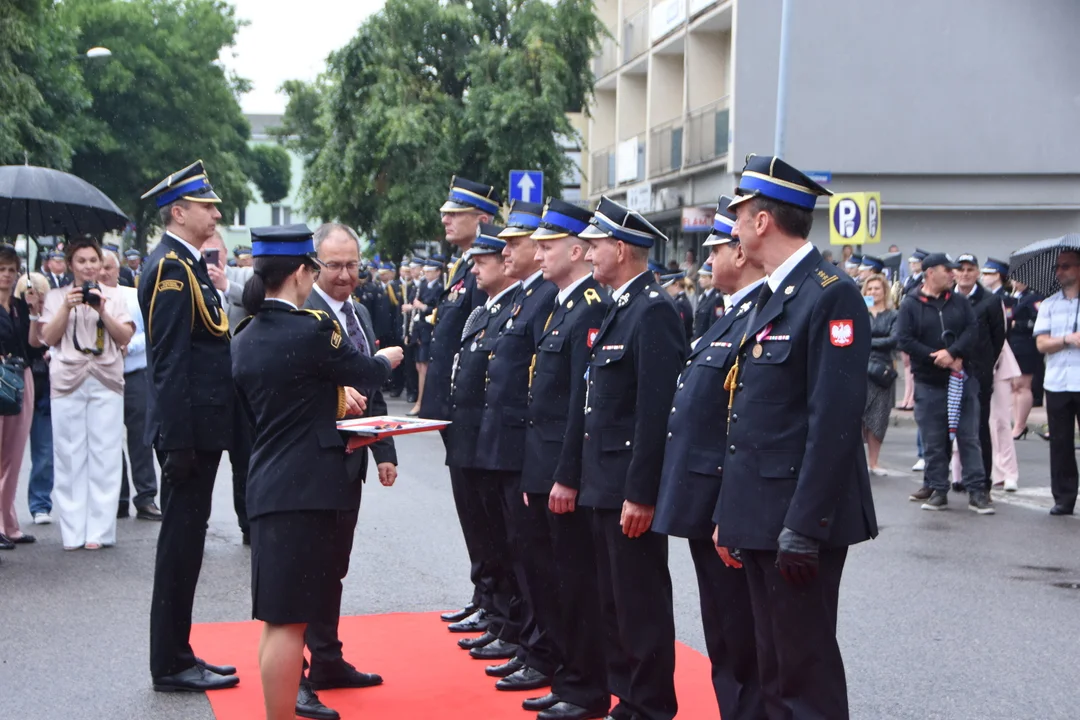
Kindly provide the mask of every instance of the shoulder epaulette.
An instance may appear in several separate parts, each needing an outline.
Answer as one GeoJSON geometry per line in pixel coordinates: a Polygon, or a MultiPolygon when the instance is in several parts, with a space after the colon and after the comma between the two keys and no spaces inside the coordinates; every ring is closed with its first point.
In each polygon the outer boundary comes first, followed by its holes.
{"type": "Polygon", "coordinates": [[[822,288],[827,287],[840,279],[839,275],[827,272],[820,268],[815,271],[822,288]]]}
{"type": "Polygon", "coordinates": [[[250,322],[254,316],[248,315],[243,318],[238,322],[236,327],[232,333],[234,337],[244,329],[250,322]]]}
{"type": "Polygon", "coordinates": [[[310,315],[319,320],[329,319],[329,314],[325,311],[316,309],[302,308],[290,310],[291,314],[310,315]]]}

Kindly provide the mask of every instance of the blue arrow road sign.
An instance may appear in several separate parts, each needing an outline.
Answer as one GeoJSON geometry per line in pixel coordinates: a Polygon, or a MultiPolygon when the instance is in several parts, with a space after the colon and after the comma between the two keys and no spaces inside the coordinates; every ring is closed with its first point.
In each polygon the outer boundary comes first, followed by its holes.
{"type": "Polygon", "coordinates": [[[542,171],[511,170],[509,180],[509,199],[537,203],[542,203],[544,198],[543,187],[543,175],[542,171]]]}

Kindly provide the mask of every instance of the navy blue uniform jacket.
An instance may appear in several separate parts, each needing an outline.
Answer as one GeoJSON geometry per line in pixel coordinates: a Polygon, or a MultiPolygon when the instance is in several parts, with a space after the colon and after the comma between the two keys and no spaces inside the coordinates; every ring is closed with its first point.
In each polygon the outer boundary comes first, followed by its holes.
{"type": "Polygon", "coordinates": [[[693,338],[700,338],[724,313],[724,296],[718,291],[714,289],[699,298],[697,307],[694,316],[693,338]]]}
{"type": "Polygon", "coordinates": [[[138,295],[146,333],[148,376],[146,443],[160,451],[183,450],[219,451],[229,449],[231,443],[234,389],[232,381],[228,324],[219,296],[200,258],[196,258],[177,240],[166,233],[148,259],[142,274],[138,295]]]}
{"type": "Polygon", "coordinates": [[[540,276],[529,285],[519,288],[513,301],[510,314],[497,337],[488,362],[485,403],[481,419],[480,434],[484,441],[478,445],[474,466],[482,469],[521,472],[525,458],[526,422],[528,399],[529,370],[546,322],[553,310],[557,289],[555,285],[540,276]]]}
{"type": "Polygon", "coordinates": [[[652,530],[666,534],[689,538],[710,538],[713,530],[712,517],[718,502],[726,449],[728,393],[724,389],[725,378],[735,361],[736,352],[743,335],[754,298],[752,294],[740,307],[734,307],[707,330],[697,343],[679,379],[667,425],[669,436],[652,530]]]}
{"type": "Polygon", "coordinates": [[[359,507],[362,484],[347,469],[344,439],[336,428],[340,387],[362,388],[381,385],[390,375],[390,364],[384,359],[363,355],[328,314],[312,310],[295,310],[285,303],[269,299],[233,340],[232,370],[242,403],[255,428],[247,490],[247,506],[250,519],[274,512],[305,510],[353,510],[359,507]]]}
{"type": "Polygon", "coordinates": [[[813,249],[784,279],[767,303],[747,325],[746,337],[739,352],[740,371],[732,406],[719,505],[715,517],[719,545],[754,550],[776,550],[778,536],[784,527],[815,539],[827,547],[847,546],[877,536],[877,525],[862,442],[861,419],[865,404],[871,338],[869,316],[857,286],[839,276],[836,268],[813,249]]]}
{"type": "Polygon", "coordinates": [[[477,467],[477,452],[479,436],[486,405],[486,390],[488,365],[500,331],[509,319],[514,306],[515,290],[505,294],[475,322],[471,332],[461,340],[460,355],[456,360],[451,389],[451,406],[449,417],[453,424],[447,428],[446,441],[446,464],[450,466],[472,468],[477,467]]]}
{"type": "Polygon", "coordinates": [[[570,294],[562,305],[556,305],[538,343],[529,392],[528,420],[525,461],[522,471],[522,491],[547,494],[555,482],[578,490],[580,486],[586,384],[585,373],[592,353],[593,343],[611,304],[607,294],[596,280],[589,276],[570,294]]]}
{"type": "Polygon", "coordinates": [[[625,500],[649,506],[655,505],[666,444],[666,422],[679,373],[685,356],[687,343],[682,323],[670,297],[653,279],[652,273],[645,273],[633,280],[627,290],[610,309],[594,341],[590,361],[584,427],[580,505],[601,509],[619,509],[625,500]]]}
{"type": "Polygon", "coordinates": [[[472,260],[460,259],[451,268],[450,275],[439,297],[430,351],[431,357],[426,377],[424,394],[421,401],[420,416],[429,419],[450,420],[450,387],[455,357],[461,345],[461,337],[466,320],[473,309],[486,301],[486,295],[476,287],[476,278],[470,273],[472,260]]]}

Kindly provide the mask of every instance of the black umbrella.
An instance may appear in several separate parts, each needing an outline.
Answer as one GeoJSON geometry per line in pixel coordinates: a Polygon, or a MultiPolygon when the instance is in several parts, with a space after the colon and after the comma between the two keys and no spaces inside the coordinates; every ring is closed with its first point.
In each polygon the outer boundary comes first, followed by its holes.
{"type": "Polygon", "coordinates": [[[53,169],[31,166],[0,166],[0,236],[26,235],[33,237],[56,235],[100,234],[124,228],[130,220],[111,199],[91,184],[73,175],[53,169]]]}
{"type": "Polygon", "coordinates": [[[1063,250],[1071,250],[1080,252],[1080,234],[1068,234],[1061,237],[1038,241],[1018,250],[1010,255],[1009,278],[1020,282],[1036,292],[1047,297],[1060,290],[1055,271],[1058,255],[1063,250]]]}

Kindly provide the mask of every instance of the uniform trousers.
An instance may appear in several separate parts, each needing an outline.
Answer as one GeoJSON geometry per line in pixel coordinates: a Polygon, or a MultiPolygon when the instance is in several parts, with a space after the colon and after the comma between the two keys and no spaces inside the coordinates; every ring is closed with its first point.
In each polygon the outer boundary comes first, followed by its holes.
{"type": "Polygon", "coordinates": [[[549,677],[553,677],[562,662],[552,634],[558,609],[555,573],[551,544],[546,495],[529,494],[529,505],[525,504],[523,494],[520,488],[521,476],[517,473],[502,473],[506,522],[517,582],[522,601],[522,628],[520,638],[521,651],[517,655],[525,664],[549,677]]]}
{"type": "Polygon", "coordinates": [[[504,473],[472,468],[460,468],[460,492],[455,489],[455,500],[467,545],[472,548],[470,554],[479,565],[482,607],[491,615],[490,631],[505,642],[516,644],[520,642],[523,610],[511,551],[505,517],[504,473]]]}
{"type": "Polygon", "coordinates": [[[10,537],[20,535],[20,528],[15,508],[15,500],[18,480],[27,442],[29,438],[35,410],[34,383],[30,368],[24,368],[24,394],[21,410],[18,415],[0,416],[0,532],[10,537]]]}
{"type": "Polygon", "coordinates": [[[64,547],[80,547],[88,543],[111,545],[116,543],[116,512],[119,501],[122,457],[124,403],[122,394],[106,387],[93,376],[89,376],[69,394],[51,398],[54,453],[54,482],[53,495],[64,547]]]}
{"type": "Polygon", "coordinates": [[[474,532],[475,519],[469,515],[471,496],[467,490],[464,472],[461,467],[449,466],[452,493],[470,564],[470,578],[474,589],[470,605],[492,613],[491,578],[484,576],[485,568],[480,559],[481,540],[487,534],[474,532]]]}
{"type": "Polygon", "coordinates": [[[1080,392],[1056,391],[1046,390],[1045,395],[1045,402],[1050,438],[1050,464],[1051,488],[1055,503],[1074,510],[1078,492],[1078,473],[1074,443],[1077,422],[1080,417],[1080,392]]]}
{"type": "Polygon", "coordinates": [[[234,405],[233,440],[229,453],[232,475],[233,504],[239,527],[243,534],[249,534],[250,530],[246,501],[248,474],[251,453],[255,432],[250,420],[246,415],[241,402],[237,401],[234,405]]]}
{"type": "Polygon", "coordinates": [[[611,693],[619,698],[621,707],[644,720],[670,720],[676,716],[677,704],[674,685],[675,645],[671,582],[668,567],[668,537],[651,531],[631,540],[624,534],[620,525],[621,509],[591,509],[599,595],[607,622],[605,643],[608,653],[608,682],[611,693]]]}
{"type": "Polygon", "coordinates": [[[727,567],[717,553],[711,538],[690,538],[688,542],[697,577],[703,629],[712,671],[712,680],[722,720],[761,720],[765,718],[764,698],[757,666],[757,654],[752,611],[746,571],[727,567]]]}
{"type": "Polygon", "coordinates": [[[336,605],[338,619],[333,622],[310,622],[305,631],[305,642],[311,654],[311,678],[318,681],[323,676],[333,676],[341,666],[344,659],[342,650],[343,646],[338,634],[341,600],[343,588],[341,581],[348,573],[358,515],[358,510],[338,512],[338,518],[331,544],[326,550],[334,555],[334,573],[338,580],[335,586],[336,593],[332,603],[336,605]]]}
{"type": "Polygon", "coordinates": [[[839,588],[848,548],[822,548],[819,555],[819,575],[807,585],[797,587],[788,583],[776,568],[776,551],[743,551],[743,559],[753,611],[759,671],[764,694],[766,714],[769,720],[846,720],[849,716],[846,683],[842,657],[836,639],[836,630],[839,588]]]}
{"type": "MultiPolygon", "coordinates": [[[[147,402],[147,370],[143,368],[124,374],[124,425],[126,429],[127,440],[126,445],[127,457],[131,465],[131,480],[136,492],[134,502],[135,508],[142,508],[154,502],[158,491],[157,475],[154,467],[153,450],[145,441],[145,433],[147,402]]],[[[121,482],[120,505],[126,509],[130,498],[127,463],[122,461],[121,469],[122,477],[121,482]]]]}
{"type": "MultiPolygon", "coordinates": [[[[189,642],[194,595],[202,563],[213,488],[222,451],[196,451],[196,461],[191,469],[182,476],[175,476],[163,471],[161,482],[161,507],[163,515],[157,544],[150,621],[150,669],[153,677],[162,677],[183,671],[195,665],[195,657],[189,642]]],[[[166,454],[158,451],[158,462],[165,468],[166,454]]]]}
{"type": "MultiPolygon", "coordinates": [[[[599,599],[594,545],[591,527],[591,510],[578,507],[574,512],[561,514],[547,513],[550,555],[546,561],[553,572],[554,595],[545,598],[543,603],[555,603],[555,610],[549,622],[562,662],[553,679],[552,690],[560,699],[593,711],[606,713],[610,705],[605,666],[604,635],[605,620],[599,599]]],[[[530,509],[539,502],[546,508],[549,496],[530,494],[530,509]]]]}

